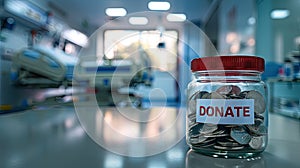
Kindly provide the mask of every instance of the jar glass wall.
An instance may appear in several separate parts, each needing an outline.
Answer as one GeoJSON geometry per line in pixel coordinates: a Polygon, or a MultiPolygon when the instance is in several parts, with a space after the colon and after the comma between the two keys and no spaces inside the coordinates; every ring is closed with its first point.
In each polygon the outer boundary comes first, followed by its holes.
{"type": "Polygon", "coordinates": [[[255,60],[259,58],[259,63],[249,64],[241,64],[245,66],[239,66],[240,63],[234,64],[234,69],[226,64],[233,64],[236,60],[232,60],[229,56],[220,56],[222,57],[207,58],[213,61],[205,62],[205,58],[196,59],[196,64],[192,64],[192,69],[195,79],[188,84],[188,103],[186,140],[188,145],[197,152],[216,157],[223,157],[246,158],[260,153],[264,151],[267,145],[268,135],[268,114],[266,105],[267,95],[266,85],[261,81],[260,77],[262,70],[261,58],[244,56],[235,56],[234,58],[239,62],[245,59],[255,60]],[[215,66],[208,65],[214,63],[214,59],[218,59],[222,62],[223,70],[219,69],[215,66]],[[205,67],[199,66],[202,62],[205,67]]]}

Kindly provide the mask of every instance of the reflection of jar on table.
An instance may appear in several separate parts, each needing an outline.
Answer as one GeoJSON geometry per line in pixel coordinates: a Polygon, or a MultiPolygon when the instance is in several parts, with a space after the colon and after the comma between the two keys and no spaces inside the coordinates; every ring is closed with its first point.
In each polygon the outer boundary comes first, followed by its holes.
{"type": "Polygon", "coordinates": [[[265,157],[264,156],[260,156],[244,159],[231,159],[219,158],[215,158],[199,154],[192,150],[191,150],[187,152],[186,157],[186,168],[197,168],[201,167],[206,168],[240,168],[261,168],[266,167],[265,157]]]}

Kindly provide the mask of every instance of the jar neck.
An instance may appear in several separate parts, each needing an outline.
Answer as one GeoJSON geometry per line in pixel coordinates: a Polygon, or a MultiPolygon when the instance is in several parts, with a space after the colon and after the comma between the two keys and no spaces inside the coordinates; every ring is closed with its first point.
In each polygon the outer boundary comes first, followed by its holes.
{"type": "Polygon", "coordinates": [[[196,79],[197,80],[209,82],[216,81],[234,81],[232,82],[243,81],[256,82],[261,81],[261,72],[257,71],[234,71],[227,70],[223,71],[215,71],[209,70],[211,71],[197,71],[193,73],[196,79]]]}

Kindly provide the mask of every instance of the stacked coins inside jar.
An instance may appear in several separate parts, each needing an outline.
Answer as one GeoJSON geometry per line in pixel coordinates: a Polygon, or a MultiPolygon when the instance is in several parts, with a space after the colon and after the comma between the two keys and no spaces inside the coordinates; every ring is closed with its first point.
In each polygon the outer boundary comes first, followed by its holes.
{"type": "Polygon", "coordinates": [[[189,83],[188,90],[188,102],[186,140],[188,145],[197,152],[216,157],[220,157],[245,158],[253,156],[263,152],[267,145],[268,133],[268,115],[266,106],[267,94],[266,86],[261,80],[261,74],[264,70],[264,61],[262,58],[253,56],[242,56],[219,56],[198,58],[193,60],[191,64],[191,69],[194,75],[194,80],[189,83]]]}

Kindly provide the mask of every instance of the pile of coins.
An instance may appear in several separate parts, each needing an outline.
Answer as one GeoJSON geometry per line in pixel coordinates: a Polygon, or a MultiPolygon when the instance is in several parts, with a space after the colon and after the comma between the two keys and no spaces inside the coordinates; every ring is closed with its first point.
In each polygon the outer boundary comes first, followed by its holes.
{"type": "Polygon", "coordinates": [[[228,151],[231,150],[252,150],[259,151],[264,149],[266,145],[267,135],[267,128],[265,125],[265,119],[264,114],[266,110],[266,104],[264,98],[258,91],[252,90],[245,91],[241,92],[241,89],[237,86],[231,85],[227,85],[219,88],[217,90],[210,93],[205,91],[199,91],[193,94],[189,99],[188,127],[188,142],[195,148],[212,148],[218,150],[228,151]],[[196,123],[196,100],[198,99],[254,99],[254,124],[246,125],[234,125],[202,123],[196,123]]]}

